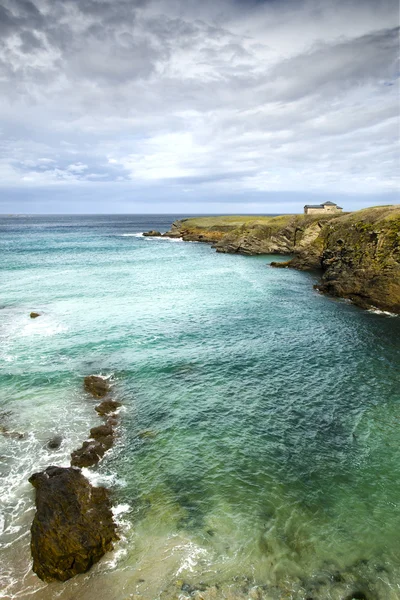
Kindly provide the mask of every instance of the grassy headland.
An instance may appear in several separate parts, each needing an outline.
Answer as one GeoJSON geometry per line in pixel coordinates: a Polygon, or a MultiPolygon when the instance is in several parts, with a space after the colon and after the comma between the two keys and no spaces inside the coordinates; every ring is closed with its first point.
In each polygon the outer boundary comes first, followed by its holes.
{"type": "Polygon", "coordinates": [[[213,243],[217,252],[248,254],[288,254],[294,256],[285,266],[300,269],[321,269],[323,274],[319,289],[330,294],[351,299],[355,303],[366,308],[372,306],[400,314],[400,205],[389,205],[364,209],[356,212],[333,215],[284,215],[272,217],[266,216],[234,216],[196,217],[176,221],[167,235],[187,240],[213,243]]]}

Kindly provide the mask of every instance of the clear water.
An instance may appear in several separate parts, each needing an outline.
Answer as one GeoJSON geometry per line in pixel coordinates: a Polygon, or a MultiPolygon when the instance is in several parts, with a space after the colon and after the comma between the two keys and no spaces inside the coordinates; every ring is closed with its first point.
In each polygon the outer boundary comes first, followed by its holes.
{"type": "Polygon", "coordinates": [[[314,275],[266,267],[275,257],[249,257],[216,254],[208,245],[136,236],[150,227],[166,231],[175,216],[1,217],[0,360],[0,424],[9,431],[25,433],[23,440],[0,434],[1,476],[1,598],[110,600],[186,598],[189,585],[218,585],[217,598],[249,598],[248,586],[261,585],[266,598],[339,600],[361,588],[368,598],[400,599],[400,391],[400,318],[358,310],[350,304],[323,297],[313,291],[314,275]],[[29,529],[33,514],[33,490],[27,480],[31,473],[52,464],[67,465],[70,452],[81,444],[98,420],[91,401],[82,390],[82,378],[89,373],[113,374],[115,393],[123,403],[119,442],[97,467],[85,473],[93,480],[111,486],[123,539],[90,573],[63,584],[44,585],[30,570],[29,529]],[[46,450],[46,441],[57,433],[64,437],[60,450],[46,450]],[[29,318],[31,309],[44,313],[36,321],[29,318]],[[137,437],[144,430],[151,430],[152,436],[137,437]]]}

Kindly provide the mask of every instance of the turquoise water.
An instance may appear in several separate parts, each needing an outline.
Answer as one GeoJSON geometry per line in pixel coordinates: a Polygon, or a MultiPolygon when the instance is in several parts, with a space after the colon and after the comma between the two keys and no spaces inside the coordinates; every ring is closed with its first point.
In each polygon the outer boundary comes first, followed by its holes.
{"type": "Polygon", "coordinates": [[[313,290],[314,275],[268,267],[268,263],[283,257],[250,257],[216,254],[208,245],[138,236],[147,229],[167,230],[176,216],[56,217],[3,217],[0,221],[1,249],[0,344],[0,425],[25,437],[0,435],[1,475],[1,598],[109,600],[187,598],[191,587],[219,586],[216,598],[248,598],[253,586],[262,586],[262,598],[340,600],[360,590],[368,599],[400,599],[400,390],[400,318],[361,310],[345,302],[326,298],[313,290]],[[33,490],[27,480],[31,473],[51,464],[67,465],[70,452],[84,441],[90,428],[100,422],[82,387],[82,378],[89,373],[112,375],[114,392],[123,404],[118,442],[102,462],[86,474],[94,481],[111,486],[122,535],[114,553],[107,555],[90,573],[63,584],[43,585],[30,570],[29,529],[33,514],[33,490]],[[60,450],[48,450],[45,442],[58,433],[64,437],[60,450]],[[28,318],[32,309],[44,313],[37,320],[28,318]]]}

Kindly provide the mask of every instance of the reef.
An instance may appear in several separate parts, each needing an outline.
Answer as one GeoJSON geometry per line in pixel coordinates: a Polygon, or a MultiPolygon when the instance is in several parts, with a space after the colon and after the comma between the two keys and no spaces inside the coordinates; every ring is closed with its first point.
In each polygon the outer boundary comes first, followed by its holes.
{"type": "MultiPolygon", "coordinates": [[[[117,540],[116,526],[113,520],[108,491],[104,488],[93,487],[80,471],[81,467],[91,467],[97,464],[114,444],[116,435],[115,428],[118,424],[116,409],[121,406],[120,402],[107,398],[95,407],[97,414],[105,420],[103,424],[90,429],[89,440],[85,441],[79,449],[73,451],[71,455],[71,467],[65,468],[51,465],[41,472],[33,474],[29,480],[36,490],[36,512],[31,529],[31,550],[33,561],[33,571],[45,582],[56,580],[64,581],[78,574],[88,571],[105,553],[113,548],[113,541],[117,540]]],[[[91,375],[84,378],[84,388],[93,398],[104,398],[111,390],[109,379],[95,375],[91,375]]],[[[48,449],[58,449],[62,442],[62,436],[56,436],[47,443],[48,449]]]]}
{"type": "Polygon", "coordinates": [[[316,287],[321,292],[348,299],[363,308],[376,308],[400,315],[400,204],[370,208],[350,213],[304,215],[285,215],[273,217],[239,216],[189,218],[174,222],[170,231],[163,235],[173,237],[180,237],[184,240],[212,243],[217,252],[250,255],[266,255],[271,254],[292,255],[291,260],[284,262],[272,262],[271,266],[320,271],[322,280],[316,287]]]}

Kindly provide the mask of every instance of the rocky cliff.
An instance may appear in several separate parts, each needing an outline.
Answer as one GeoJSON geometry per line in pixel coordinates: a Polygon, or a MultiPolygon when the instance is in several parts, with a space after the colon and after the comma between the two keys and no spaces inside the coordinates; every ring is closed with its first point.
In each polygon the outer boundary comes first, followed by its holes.
{"type": "MultiPolygon", "coordinates": [[[[217,252],[248,254],[285,254],[294,256],[283,266],[303,270],[318,269],[322,271],[322,279],[317,288],[329,294],[350,299],[358,305],[367,308],[373,306],[395,313],[400,313],[400,204],[366,209],[352,213],[334,215],[286,215],[275,217],[209,217],[186,219],[175,222],[166,236],[179,237],[189,241],[212,242],[217,252]]],[[[275,265],[282,266],[282,262],[275,265]]]]}

